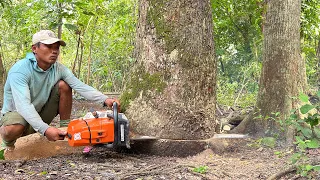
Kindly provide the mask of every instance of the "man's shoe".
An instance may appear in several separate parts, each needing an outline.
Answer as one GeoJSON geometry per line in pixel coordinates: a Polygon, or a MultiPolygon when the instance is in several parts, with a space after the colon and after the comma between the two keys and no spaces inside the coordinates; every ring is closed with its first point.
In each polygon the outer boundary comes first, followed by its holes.
{"type": "Polygon", "coordinates": [[[16,146],[9,146],[5,147],[6,149],[6,151],[10,152],[14,151],[15,147],[16,146]]]}
{"type": "Polygon", "coordinates": [[[5,143],[3,139],[1,145],[0,150],[4,150],[3,149],[6,151],[10,152],[14,151],[15,147],[14,143],[16,142],[14,141],[13,141],[9,143],[5,143]]]}

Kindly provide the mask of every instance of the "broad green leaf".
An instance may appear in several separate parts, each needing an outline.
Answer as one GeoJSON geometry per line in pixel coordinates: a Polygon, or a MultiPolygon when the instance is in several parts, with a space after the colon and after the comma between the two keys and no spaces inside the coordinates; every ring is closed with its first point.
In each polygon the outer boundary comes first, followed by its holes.
{"type": "Polygon", "coordinates": [[[83,11],[83,14],[92,16],[96,15],[92,12],[86,11],[83,11]]]}
{"type": "MultiPolygon", "coordinates": [[[[298,123],[294,123],[292,124],[296,127],[297,131],[303,131],[301,130],[306,129],[298,123]]],[[[304,121],[303,123],[305,123],[304,121]]]]}
{"type": "Polygon", "coordinates": [[[80,8],[82,8],[87,5],[87,3],[76,1],[78,2],[73,3],[80,8]]]}
{"type": "Polygon", "coordinates": [[[49,173],[47,171],[43,171],[38,174],[40,175],[45,175],[49,173]]]}
{"type": "Polygon", "coordinates": [[[290,112],[292,114],[294,114],[296,111],[296,109],[291,109],[290,112]]]}
{"type": "Polygon", "coordinates": [[[301,131],[305,137],[310,138],[312,137],[312,130],[308,128],[302,128],[301,131]]]}
{"type": "Polygon", "coordinates": [[[293,164],[294,164],[301,158],[301,154],[300,153],[296,153],[292,155],[290,159],[292,163],[293,164]]]}
{"type": "Polygon", "coordinates": [[[299,98],[302,102],[308,102],[309,101],[309,97],[306,95],[302,93],[300,93],[299,98]]]}
{"type": "Polygon", "coordinates": [[[305,150],[307,147],[306,143],[304,141],[303,143],[299,143],[298,146],[300,149],[300,150],[305,151],[305,150]]]}
{"type": "Polygon", "coordinates": [[[320,128],[316,127],[314,127],[314,132],[316,136],[316,137],[320,139],[320,128]]]}
{"type": "Polygon", "coordinates": [[[202,166],[198,167],[195,167],[193,170],[193,171],[198,173],[205,174],[207,172],[208,166],[202,166]]]}
{"type": "Polygon", "coordinates": [[[297,144],[298,143],[300,143],[304,141],[300,138],[302,137],[296,136],[295,136],[297,144]]]}
{"type": "Polygon", "coordinates": [[[72,24],[64,24],[65,27],[70,30],[77,30],[78,29],[77,26],[76,26],[72,24]]]}
{"type": "Polygon", "coordinates": [[[275,147],[276,143],[276,139],[272,137],[266,137],[262,139],[262,144],[268,147],[273,148],[275,147]]]}
{"type": "Polygon", "coordinates": [[[318,125],[319,121],[318,117],[316,116],[309,116],[304,120],[312,127],[313,127],[317,125],[318,125]]]}
{"type": "Polygon", "coordinates": [[[317,166],[313,166],[313,169],[316,171],[320,171],[320,165],[315,165],[317,166]]]}
{"type": "Polygon", "coordinates": [[[301,176],[306,177],[307,175],[307,171],[302,171],[301,174],[301,176]]]}
{"type": "Polygon", "coordinates": [[[282,153],[283,152],[277,151],[273,153],[276,155],[278,155],[282,153]]]}
{"type": "Polygon", "coordinates": [[[319,146],[319,141],[317,139],[313,139],[307,142],[306,143],[307,147],[310,148],[318,148],[319,146]]]}
{"type": "Polygon", "coordinates": [[[5,159],[4,155],[5,149],[2,149],[0,152],[0,160],[4,160],[5,159]]]}
{"type": "Polygon", "coordinates": [[[311,109],[316,108],[314,106],[309,104],[307,104],[303,105],[300,109],[301,113],[304,114],[308,113],[311,109]]]}
{"type": "Polygon", "coordinates": [[[313,169],[313,166],[309,164],[305,166],[306,170],[309,171],[313,169]]]}
{"type": "Polygon", "coordinates": [[[317,94],[318,97],[320,97],[320,91],[318,91],[317,94]]]}

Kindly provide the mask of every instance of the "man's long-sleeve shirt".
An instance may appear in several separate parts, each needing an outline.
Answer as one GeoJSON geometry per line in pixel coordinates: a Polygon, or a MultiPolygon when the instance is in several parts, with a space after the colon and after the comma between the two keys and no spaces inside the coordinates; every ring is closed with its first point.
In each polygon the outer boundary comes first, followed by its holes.
{"type": "Polygon", "coordinates": [[[107,98],[107,97],[92,87],[87,85],[76,78],[70,70],[59,62],[54,63],[50,68],[45,71],[38,66],[37,61],[33,53],[28,53],[25,58],[19,61],[12,66],[8,73],[8,77],[5,84],[4,91],[4,100],[3,107],[0,114],[4,114],[10,111],[17,111],[34,129],[36,131],[43,135],[49,126],[40,117],[39,113],[47,101],[52,89],[59,80],[63,80],[74,90],[82,96],[89,100],[92,100],[102,104],[107,98]]]}

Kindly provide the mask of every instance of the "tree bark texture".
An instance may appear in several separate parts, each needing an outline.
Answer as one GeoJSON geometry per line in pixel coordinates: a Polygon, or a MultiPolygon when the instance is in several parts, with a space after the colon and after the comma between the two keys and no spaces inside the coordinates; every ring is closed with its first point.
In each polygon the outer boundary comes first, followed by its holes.
{"type": "MultiPolygon", "coordinates": [[[[3,104],[3,96],[5,77],[5,70],[3,64],[3,56],[1,50],[0,53],[0,104],[3,104]]],[[[0,46],[1,48],[1,43],[0,46]]]]}
{"type": "Polygon", "coordinates": [[[135,52],[136,63],[121,98],[122,106],[127,107],[126,112],[131,122],[131,129],[138,134],[157,136],[162,138],[181,139],[198,139],[211,137],[214,133],[215,125],[215,106],[216,100],[215,96],[216,82],[216,62],[214,52],[211,7],[210,0],[140,0],[139,5],[139,17],[137,27],[136,47],[135,52]]]}
{"type": "Polygon", "coordinates": [[[318,61],[317,66],[317,82],[318,90],[320,90],[320,36],[318,42],[316,50],[317,63],[318,61]]]}
{"type": "MultiPolygon", "coordinates": [[[[255,119],[258,115],[262,115],[262,117],[270,116],[274,113],[280,112],[280,116],[279,118],[283,120],[290,115],[290,109],[298,107],[298,102],[292,97],[298,97],[299,92],[303,92],[306,86],[306,82],[305,65],[300,54],[300,18],[301,0],[269,0],[267,4],[266,18],[263,32],[264,36],[263,66],[260,81],[260,86],[256,108],[256,114],[251,116],[251,122],[247,124],[246,130],[250,131],[254,131],[262,135],[271,135],[274,133],[280,134],[280,124],[270,118],[259,118],[255,119]]],[[[286,132],[287,138],[291,138],[292,132],[289,127],[286,132]]]]}

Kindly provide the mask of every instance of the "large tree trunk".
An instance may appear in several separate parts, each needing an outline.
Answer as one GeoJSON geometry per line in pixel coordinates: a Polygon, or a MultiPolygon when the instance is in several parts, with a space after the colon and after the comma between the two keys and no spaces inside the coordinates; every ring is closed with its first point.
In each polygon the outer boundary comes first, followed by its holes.
{"type": "Polygon", "coordinates": [[[1,48],[0,55],[0,103],[2,106],[3,102],[3,95],[4,91],[3,93],[5,78],[5,70],[3,64],[3,58],[1,44],[0,45],[0,50],[1,48]]]}
{"type": "Polygon", "coordinates": [[[317,66],[317,87],[319,92],[320,88],[320,36],[318,42],[316,50],[317,63],[318,61],[317,66]]]}
{"type": "MultiPolygon", "coordinates": [[[[264,27],[264,40],[263,67],[260,82],[260,86],[255,113],[250,116],[236,128],[243,132],[247,132],[260,135],[272,135],[281,133],[279,124],[271,118],[254,118],[260,115],[263,117],[272,116],[272,113],[280,112],[280,119],[285,119],[290,114],[290,110],[297,107],[298,103],[293,97],[297,97],[299,92],[303,92],[306,85],[305,65],[300,55],[300,16],[301,0],[269,0],[267,4],[266,21],[264,27]]],[[[284,135],[288,140],[292,139],[292,132],[289,127],[284,135]]]]}
{"type": "Polygon", "coordinates": [[[214,133],[215,125],[215,112],[216,66],[213,37],[211,7],[209,0],[174,0],[170,1],[164,0],[140,0],[139,5],[139,16],[137,29],[136,50],[136,63],[134,69],[123,93],[121,97],[122,107],[126,107],[130,103],[126,113],[131,121],[131,129],[138,134],[157,136],[162,138],[181,139],[198,139],[211,137],[214,133]]]}

